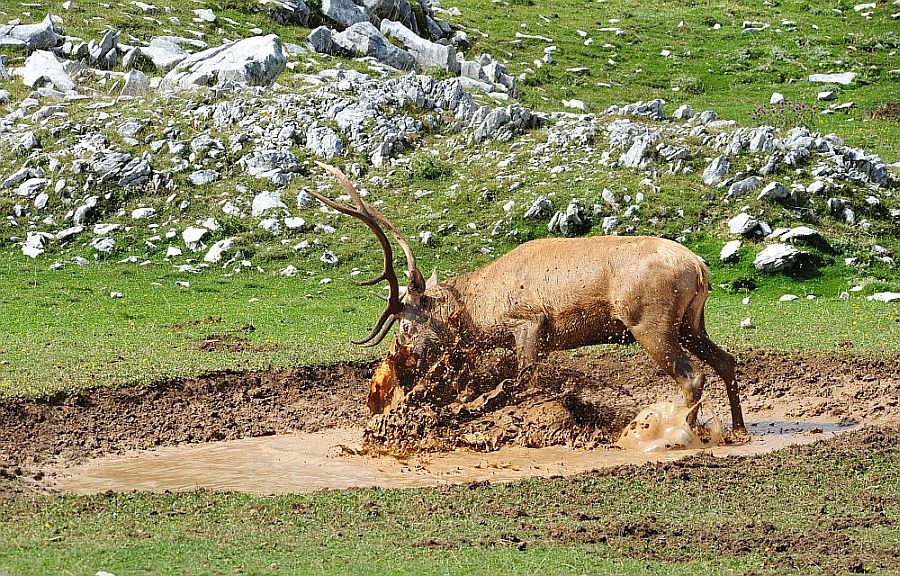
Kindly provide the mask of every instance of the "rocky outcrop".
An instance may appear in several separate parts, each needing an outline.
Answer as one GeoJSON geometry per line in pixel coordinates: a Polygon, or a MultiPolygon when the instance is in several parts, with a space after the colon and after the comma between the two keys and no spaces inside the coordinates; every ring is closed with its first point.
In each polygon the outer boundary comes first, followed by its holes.
{"type": "Polygon", "coordinates": [[[399,41],[414,58],[419,69],[424,70],[431,68],[441,68],[457,74],[460,70],[455,48],[449,45],[439,44],[432,42],[420,37],[400,22],[385,19],[381,21],[380,30],[384,36],[399,41]]]}
{"type": "Polygon", "coordinates": [[[280,38],[275,35],[254,37],[202,51],[186,58],[171,70],[163,80],[161,86],[165,89],[188,89],[206,86],[222,85],[227,82],[231,82],[256,86],[270,86],[285,68],[286,62],[280,38]]]}
{"type": "Polygon", "coordinates": [[[0,25],[0,46],[9,46],[29,51],[50,49],[62,44],[63,38],[60,33],[53,25],[51,16],[47,15],[43,21],[37,24],[0,25]]]}
{"type": "Polygon", "coordinates": [[[409,53],[395,46],[373,25],[368,20],[351,25],[343,32],[333,35],[332,39],[335,45],[356,56],[370,56],[385,64],[401,70],[413,70],[416,66],[416,61],[409,53]]]}

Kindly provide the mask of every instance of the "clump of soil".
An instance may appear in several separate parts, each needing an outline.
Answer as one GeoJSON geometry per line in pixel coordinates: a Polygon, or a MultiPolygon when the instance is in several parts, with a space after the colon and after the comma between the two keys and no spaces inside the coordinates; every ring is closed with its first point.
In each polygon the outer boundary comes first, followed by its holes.
{"type": "MultiPolygon", "coordinates": [[[[627,424],[646,406],[665,398],[680,403],[682,397],[674,381],[642,354],[625,356],[610,354],[601,359],[575,355],[572,360],[559,362],[560,353],[518,374],[512,354],[457,347],[426,370],[400,370],[406,359],[396,363],[396,374],[381,374],[382,381],[373,380],[372,390],[391,399],[375,408],[365,430],[365,446],[369,451],[402,454],[465,448],[490,452],[504,446],[541,447],[557,445],[585,448],[614,443],[627,424]],[[640,381],[625,382],[616,369],[630,375],[637,364],[644,368],[640,381]],[[395,383],[400,391],[382,387],[385,382],[395,383]]],[[[738,371],[744,413],[767,411],[777,418],[819,418],[837,420],[844,424],[893,420],[900,406],[900,370],[890,367],[892,359],[853,357],[850,368],[838,357],[813,356],[766,351],[748,351],[738,371]]],[[[704,368],[707,384],[701,408],[701,421],[717,414],[717,407],[727,406],[722,380],[704,368]]],[[[394,345],[382,368],[396,357],[400,361],[403,352],[394,345]]],[[[725,443],[747,440],[725,431],[725,443]]]]}
{"type": "Polygon", "coordinates": [[[871,113],[871,118],[878,120],[887,120],[900,121],[900,102],[891,102],[881,107],[877,110],[871,113]]]}
{"type": "Polygon", "coordinates": [[[405,352],[395,344],[373,381],[373,392],[384,384],[377,377],[396,383],[395,390],[380,390],[381,395],[391,394],[392,402],[375,404],[383,408],[382,413],[375,413],[366,426],[365,443],[367,449],[376,452],[409,453],[423,451],[441,451],[461,447],[490,452],[504,446],[542,447],[556,445],[589,448],[611,443],[638,411],[639,406],[631,401],[631,395],[578,369],[540,363],[517,373],[513,355],[458,348],[445,354],[423,374],[414,370],[404,370],[403,362],[393,363],[394,356],[403,357],[405,352]],[[389,364],[397,373],[386,376],[380,371],[389,364]]]}
{"type": "Polygon", "coordinates": [[[228,332],[222,333],[214,333],[206,336],[201,339],[198,345],[198,350],[206,352],[256,353],[263,352],[272,352],[280,350],[281,346],[274,344],[254,344],[250,339],[228,332]]]}

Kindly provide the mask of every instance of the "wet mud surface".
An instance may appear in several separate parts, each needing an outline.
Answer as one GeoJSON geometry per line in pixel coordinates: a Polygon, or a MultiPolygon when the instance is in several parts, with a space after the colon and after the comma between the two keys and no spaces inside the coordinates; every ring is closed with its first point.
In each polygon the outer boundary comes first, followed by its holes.
{"type": "MultiPolygon", "coordinates": [[[[75,463],[107,454],[182,444],[364,427],[369,417],[366,405],[368,381],[377,364],[373,363],[314,367],[252,373],[223,373],[143,387],[97,389],[75,394],[60,394],[40,400],[7,399],[0,404],[0,492],[42,489],[48,484],[43,472],[55,463],[75,463]]],[[[744,409],[750,421],[820,421],[900,426],[900,357],[816,356],[758,351],[742,352],[739,369],[744,409]]],[[[540,373],[564,379],[579,397],[607,412],[602,442],[609,442],[642,407],[664,399],[679,400],[677,387],[642,354],[629,355],[613,354],[586,356],[557,355],[547,360],[540,373]]],[[[727,405],[723,385],[709,374],[703,416],[715,414],[727,422],[727,405]]]]}

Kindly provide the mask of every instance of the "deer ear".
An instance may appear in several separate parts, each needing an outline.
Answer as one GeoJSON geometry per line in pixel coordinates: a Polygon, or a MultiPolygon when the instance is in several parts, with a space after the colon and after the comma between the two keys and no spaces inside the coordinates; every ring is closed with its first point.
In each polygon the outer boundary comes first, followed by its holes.
{"type": "Polygon", "coordinates": [[[421,272],[416,267],[410,274],[407,289],[410,294],[421,294],[425,292],[426,288],[426,282],[421,272]]]}
{"type": "Polygon", "coordinates": [[[438,276],[437,271],[438,270],[434,269],[431,275],[427,280],[425,284],[426,290],[431,288],[438,284],[438,276]]]}

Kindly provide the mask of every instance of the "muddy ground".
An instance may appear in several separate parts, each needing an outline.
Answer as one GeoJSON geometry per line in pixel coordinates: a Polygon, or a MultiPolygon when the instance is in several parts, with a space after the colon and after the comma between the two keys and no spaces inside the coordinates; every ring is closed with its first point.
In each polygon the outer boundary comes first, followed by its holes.
{"type": "MultiPolygon", "coordinates": [[[[41,488],[42,471],[49,463],[79,461],[104,454],[169,445],[262,436],[290,432],[313,432],[334,427],[362,427],[368,418],[365,400],[375,362],[245,373],[217,373],[198,378],[169,381],[146,387],[104,388],[34,400],[8,399],[0,403],[0,493],[41,488]]],[[[835,422],[900,426],[900,356],[876,358],[793,354],[768,351],[746,351],[741,354],[739,371],[744,410],[749,421],[760,419],[820,419],[835,422]]],[[[611,353],[598,356],[555,355],[546,362],[544,370],[578,380],[580,396],[608,409],[607,433],[611,439],[643,406],[662,399],[679,399],[675,385],[642,354],[626,355],[611,353]]],[[[715,413],[729,423],[723,384],[709,374],[704,415],[715,413]]]]}

